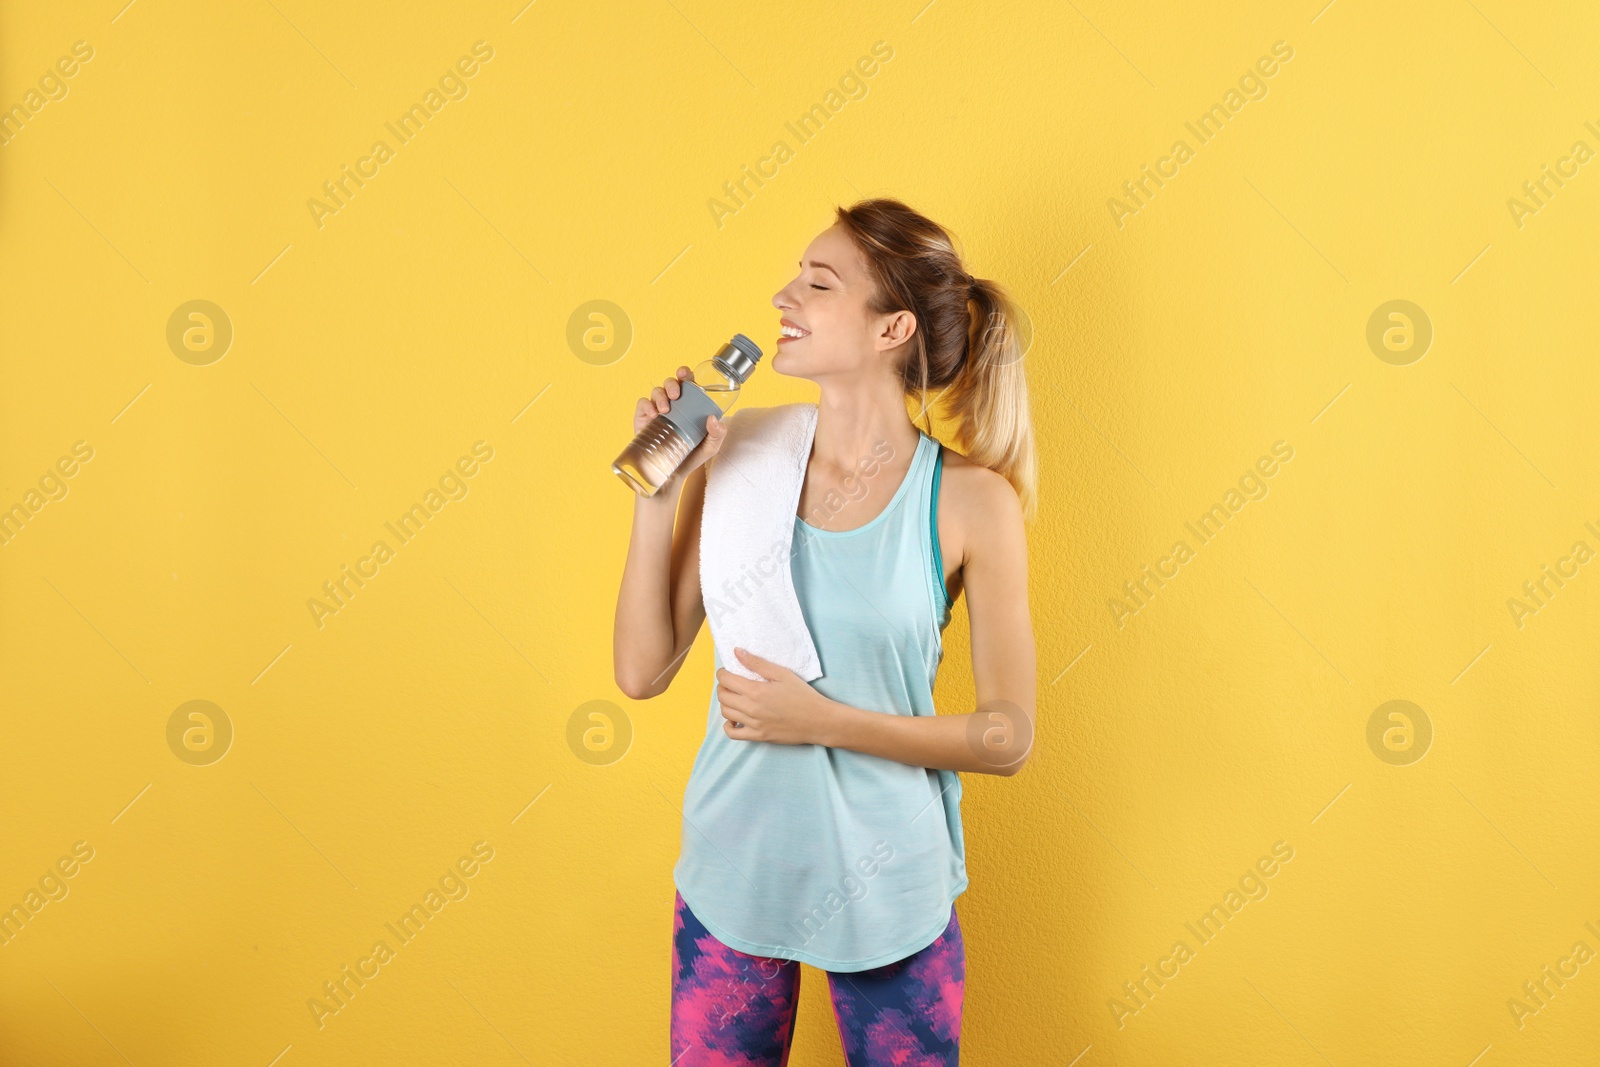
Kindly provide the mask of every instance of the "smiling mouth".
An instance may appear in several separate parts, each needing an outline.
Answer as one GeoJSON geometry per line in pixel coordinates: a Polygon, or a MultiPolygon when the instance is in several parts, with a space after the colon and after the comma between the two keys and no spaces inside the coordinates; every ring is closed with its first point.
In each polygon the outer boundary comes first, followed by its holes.
{"type": "Polygon", "coordinates": [[[781,344],[801,339],[809,335],[809,331],[806,331],[800,328],[786,325],[781,325],[777,343],[781,344]]]}

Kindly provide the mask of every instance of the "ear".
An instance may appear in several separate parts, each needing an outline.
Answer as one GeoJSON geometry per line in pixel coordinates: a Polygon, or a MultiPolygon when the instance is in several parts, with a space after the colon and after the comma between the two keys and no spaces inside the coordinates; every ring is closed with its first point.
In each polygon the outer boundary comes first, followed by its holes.
{"type": "Polygon", "coordinates": [[[876,344],[880,351],[892,352],[910,340],[917,328],[916,316],[909,310],[900,310],[886,316],[882,330],[876,344]]]}

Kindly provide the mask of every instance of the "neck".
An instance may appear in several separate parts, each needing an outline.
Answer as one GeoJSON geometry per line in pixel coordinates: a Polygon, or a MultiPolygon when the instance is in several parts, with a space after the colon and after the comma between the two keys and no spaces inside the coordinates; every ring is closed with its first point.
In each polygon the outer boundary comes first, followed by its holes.
{"type": "Polygon", "coordinates": [[[812,461],[837,469],[850,470],[884,443],[891,447],[895,456],[909,456],[919,441],[920,432],[910,419],[903,391],[898,381],[885,377],[869,385],[858,381],[848,385],[821,383],[817,423],[811,454],[812,461]]]}

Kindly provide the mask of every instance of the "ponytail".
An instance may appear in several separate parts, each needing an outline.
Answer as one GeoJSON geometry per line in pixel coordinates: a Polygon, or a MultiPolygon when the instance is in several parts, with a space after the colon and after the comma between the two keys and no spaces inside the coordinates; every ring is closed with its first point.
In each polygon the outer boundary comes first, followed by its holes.
{"type": "Polygon", "coordinates": [[[1019,332],[1020,317],[1010,297],[994,282],[974,278],[971,283],[972,307],[966,358],[958,376],[946,392],[945,409],[958,421],[956,440],[969,459],[1004,476],[1017,492],[1025,518],[1032,519],[1037,512],[1037,459],[1032,427],[1029,394],[1023,363],[1023,339],[1019,332]]]}
{"type": "Polygon", "coordinates": [[[877,286],[872,307],[879,315],[910,309],[918,323],[899,373],[906,395],[920,397],[921,413],[929,411],[928,389],[940,390],[934,398],[956,422],[955,441],[970,460],[1003,476],[1016,492],[1026,520],[1037,514],[1037,460],[1023,358],[1020,309],[996,282],[972,277],[961,265],[950,235],[939,225],[898,200],[879,198],[836,209],[838,222],[862,252],[877,286]]]}

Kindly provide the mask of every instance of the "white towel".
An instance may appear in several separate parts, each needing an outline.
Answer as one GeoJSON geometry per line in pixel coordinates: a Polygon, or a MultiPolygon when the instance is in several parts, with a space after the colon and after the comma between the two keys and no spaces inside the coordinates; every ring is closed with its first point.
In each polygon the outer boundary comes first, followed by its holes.
{"type": "Polygon", "coordinates": [[[762,408],[742,408],[728,417],[726,437],[717,455],[709,461],[700,540],[700,581],[710,630],[722,664],[732,672],[753,679],[760,678],[734,656],[736,646],[788,668],[808,682],[822,676],[821,663],[794,590],[790,563],[798,506],[817,421],[817,406],[809,402],[762,408]]]}

